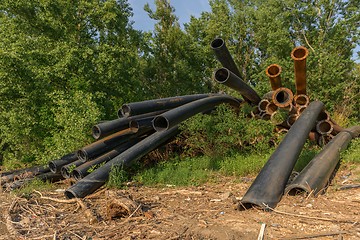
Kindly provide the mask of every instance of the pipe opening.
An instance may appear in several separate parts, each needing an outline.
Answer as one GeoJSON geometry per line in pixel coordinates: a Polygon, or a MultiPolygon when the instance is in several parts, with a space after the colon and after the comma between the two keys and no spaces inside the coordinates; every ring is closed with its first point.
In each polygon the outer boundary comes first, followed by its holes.
{"type": "Polygon", "coordinates": [[[274,64],[272,65],[270,65],[266,70],[266,74],[270,77],[276,77],[281,73],[281,69],[278,65],[274,64]]]}
{"type": "Polygon", "coordinates": [[[49,167],[50,171],[54,173],[56,173],[57,167],[55,163],[51,161],[52,162],[49,162],[48,166],[49,164],[49,167]]]}
{"type": "Polygon", "coordinates": [[[78,181],[83,178],[82,174],[77,170],[73,170],[72,175],[74,178],[74,179],[78,181]]]}
{"type": "Polygon", "coordinates": [[[272,114],[273,113],[278,110],[278,107],[273,103],[269,103],[266,108],[266,110],[267,112],[272,114]]]}
{"type": "Polygon", "coordinates": [[[96,125],[94,126],[93,126],[92,130],[92,134],[95,139],[99,139],[101,135],[101,131],[99,127],[96,125]]]}
{"type": "Polygon", "coordinates": [[[83,161],[87,161],[88,157],[86,152],[82,150],[78,150],[77,153],[78,159],[82,160],[83,161]]]}
{"type": "Polygon", "coordinates": [[[259,110],[262,111],[266,111],[267,106],[271,103],[266,99],[262,99],[258,105],[259,110]]]}
{"type": "Polygon", "coordinates": [[[224,44],[224,40],[220,38],[218,38],[214,39],[211,43],[211,47],[214,49],[222,47],[224,44]]]}
{"type": "Polygon", "coordinates": [[[250,203],[240,202],[238,205],[238,210],[240,210],[240,211],[249,209],[253,208],[257,208],[261,207],[256,204],[250,203]]]}
{"type": "Polygon", "coordinates": [[[299,95],[297,96],[296,96],[295,100],[295,104],[301,106],[308,105],[309,103],[309,98],[305,95],[299,95]]]}
{"type": "Polygon", "coordinates": [[[327,112],[323,111],[321,112],[319,113],[321,114],[319,114],[317,119],[318,121],[327,120],[329,119],[329,114],[327,112]]]}
{"type": "Polygon", "coordinates": [[[230,75],[229,70],[225,68],[222,68],[218,69],[215,73],[215,80],[219,82],[219,83],[223,83],[227,81],[230,75]]]}
{"type": "Polygon", "coordinates": [[[275,98],[278,103],[285,103],[289,101],[291,101],[290,98],[289,94],[285,91],[280,91],[276,93],[275,98]]]}
{"type": "Polygon", "coordinates": [[[61,169],[61,173],[64,178],[70,178],[70,173],[69,168],[65,167],[62,167],[61,169]]]}
{"type": "Polygon", "coordinates": [[[135,120],[131,120],[129,123],[129,127],[132,132],[132,133],[136,133],[138,132],[140,127],[137,121],[135,120]]]}
{"type": "Polygon", "coordinates": [[[308,50],[304,47],[301,46],[296,48],[292,51],[291,55],[294,60],[302,60],[306,58],[308,54],[308,50]]]}
{"type": "Polygon", "coordinates": [[[160,116],[158,116],[154,118],[153,122],[153,126],[156,131],[163,131],[168,129],[169,128],[169,124],[168,120],[164,117],[160,116]]]}
{"type": "MultiPolygon", "coordinates": [[[[121,111],[121,115],[126,117],[130,116],[131,112],[131,109],[129,105],[125,104],[123,106],[122,104],[121,111]]],[[[118,116],[120,117],[119,113],[118,116]]]]}
{"type": "Polygon", "coordinates": [[[325,134],[331,133],[333,128],[331,124],[330,123],[326,121],[321,121],[323,122],[319,122],[317,126],[317,128],[318,132],[324,135],[325,134]]]}
{"type": "Polygon", "coordinates": [[[299,187],[293,187],[295,188],[291,188],[287,193],[288,195],[293,196],[300,195],[308,192],[306,190],[299,187]]]}
{"type": "Polygon", "coordinates": [[[76,196],[72,191],[68,190],[67,189],[64,193],[67,199],[68,198],[69,199],[76,198],[76,196]]]}

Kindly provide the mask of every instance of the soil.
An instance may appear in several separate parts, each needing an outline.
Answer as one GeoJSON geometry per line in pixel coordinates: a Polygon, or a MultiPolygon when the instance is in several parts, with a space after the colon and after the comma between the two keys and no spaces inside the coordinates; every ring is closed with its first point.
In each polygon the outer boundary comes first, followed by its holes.
{"type": "Polygon", "coordinates": [[[56,186],[56,190],[41,192],[34,191],[30,196],[22,197],[7,193],[0,193],[1,210],[0,239],[134,239],[258,239],[261,227],[265,225],[264,239],[360,239],[360,188],[352,188],[340,190],[342,186],[350,184],[360,184],[360,166],[337,172],[326,193],[316,198],[304,195],[290,196],[284,196],[281,201],[274,210],[268,212],[255,208],[243,211],[235,210],[236,202],[244,195],[254,178],[219,177],[216,181],[199,186],[187,187],[168,186],[155,188],[151,187],[139,186],[135,183],[129,183],[126,189],[118,190],[103,188],[90,196],[81,200],[73,199],[68,201],[64,196],[63,191],[68,187],[68,183],[62,183],[56,186]],[[133,203],[132,207],[126,211],[120,211],[121,206],[116,201],[124,202],[120,199],[133,203]]]}

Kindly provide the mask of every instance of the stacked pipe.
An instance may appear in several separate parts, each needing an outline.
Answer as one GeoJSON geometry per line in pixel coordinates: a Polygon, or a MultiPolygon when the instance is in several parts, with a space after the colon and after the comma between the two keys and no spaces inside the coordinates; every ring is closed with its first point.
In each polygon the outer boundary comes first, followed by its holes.
{"type": "MultiPolygon", "coordinates": [[[[267,67],[265,71],[266,74],[270,80],[271,91],[264,95],[252,112],[252,117],[265,120],[270,120],[275,126],[275,132],[287,132],[292,126],[309,104],[310,100],[306,90],[306,61],[309,51],[304,47],[300,46],[293,49],[291,53],[291,57],[294,62],[295,88],[295,93],[289,88],[282,87],[281,76],[282,68],[277,64],[272,64],[267,67]]],[[[309,134],[309,139],[321,146],[325,145],[343,129],[331,119],[329,114],[324,108],[317,118],[315,125],[309,134]]]]}

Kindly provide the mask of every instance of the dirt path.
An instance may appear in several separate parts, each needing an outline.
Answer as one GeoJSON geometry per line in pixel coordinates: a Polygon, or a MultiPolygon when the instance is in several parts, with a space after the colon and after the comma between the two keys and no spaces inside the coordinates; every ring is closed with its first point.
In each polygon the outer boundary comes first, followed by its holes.
{"type": "MultiPolygon", "coordinates": [[[[300,236],[306,236],[318,239],[360,239],[360,189],[337,190],[341,184],[359,183],[359,176],[352,171],[338,173],[326,194],[316,198],[300,196],[285,196],[273,212],[265,212],[261,210],[254,209],[243,211],[234,210],[235,202],[243,196],[250,185],[251,181],[239,183],[239,179],[233,178],[221,178],[215,183],[210,183],[196,187],[181,187],[169,186],[161,188],[152,188],[140,186],[130,186],[125,190],[104,190],[91,198],[78,201],[67,201],[60,190],[42,193],[42,197],[34,192],[29,198],[9,197],[8,193],[0,196],[2,211],[8,211],[11,217],[12,225],[15,231],[9,231],[3,223],[0,224],[1,239],[67,239],[257,239],[262,222],[266,224],[265,233],[265,239],[296,239],[300,236]],[[109,203],[117,196],[130,197],[139,207],[128,217],[109,219],[109,203]]],[[[67,188],[60,184],[59,188],[67,188]]]]}

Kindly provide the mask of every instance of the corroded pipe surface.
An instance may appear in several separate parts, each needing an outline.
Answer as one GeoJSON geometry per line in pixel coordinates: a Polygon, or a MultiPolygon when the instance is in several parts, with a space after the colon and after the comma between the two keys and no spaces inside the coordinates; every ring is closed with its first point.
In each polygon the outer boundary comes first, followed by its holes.
{"type": "Polygon", "coordinates": [[[128,149],[108,162],[103,166],[88,175],[69,188],[65,192],[65,196],[68,198],[82,198],[95,191],[104,184],[108,180],[111,169],[113,167],[119,166],[120,167],[126,168],[138,159],[139,159],[151,151],[160,146],[176,135],[178,132],[177,126],[166,131],[156,132],[141,141],[128,149]]]}
{"type": "Polygon", "coordinates": [[[340,157],[340,152],[347,148],[348,145],[352,139],[354,135],[355,131],[351,129],[348,129],[341,132],[330,141],[323,149],[319,154],[314,157],[294,180],[285,190],[285,194],[286,193],[290,195],[295,195],[299,193],[306,192],[315,196],[316,196],[320,193],[324,193],[327,184],[339,161],[340,157]]]}
{"type": "Polygon", "coordinates": [[[280,74],[281,74],[282,69],[281,68],[278,64],[272,64],[268,66],[265,71],[267,76],[269,77],[272,90],[275,90],[281,87],[282,87],[280,74]]]}
{"type": "Polygon", "coordinates": [[[301,46],[294,48],[291,53],[291,56],[294,61],[295,82],[296,91],[296,95],[305,94],[306,94],[306,59],[309,53],[308,49],[302,46],[301,46]]]}
{"type": "Polygon", "coordinates": [[[183,121],[197,114],[208,110],[220,104],[226,103],[231,105],[237,109],[239,108],[241,102],[239,100],[227,95],[223,94],[222,96],[218,96],[210,97],[194,101],[183,105],[177,108],[175,108],[155,117],[153,121],[153,126],[156,131],[162,131],[167,130],[178,124],[183,121]]]}
{"type": "Polygon", "coordinates": [[[332,133],[333,131],[333,123],[332,125],[331,121],[327,120],[322,120],[318,122],[317,121],[316,128],[317,132],[321,134],[322,135],[328,135],[332,133]]]}
{"type": "Polygon", "coordinates": [[[281,87],[283,88],[278,88],[278,89],[274,91],[272,98],[273,103],[280,108],[283,108],[291,110],[292,108],[293,94],[291,90],[287,88],[281,87]]]}
{"type": "Polygon", "coordinates": [[[301,107],[305,106],[306,107],[310,103],[310,99],[307,95],[303,94],[299,94],[294,97],[294,103],[296,107],[301,107]]]}
{"type": "Polygon", "coordinates": [[[268,114],[272,114],[278,110],[279,109],[274,103],[270,102],[266,107],[266,111],[268,114]]]}
{"type": "Polygon", "coordinates": [[[18,178],[27,178],[37,176],[37,175],[45,173],[50,172],[50,171],[49,167],[45,166],[36,166],[34,167],[26,168],[3,173],[2,174],[0,181],[1,185],[2,185],[5,183],[13,181],[18,178]]]}
{"type": "Polygon", "coordinates": [[[211,43],[211,47],[217,59],[222,65],[224,67],[228,69],[240,78],[241,78],[241,75],[238,68],[235,63],[231,55],[226,46],[225,41],[221,38],[215,38],[211,43]]]}
{"type": "Polygon", "coordinates": [[[261,100],[259,96],[254,89],[244,82],[241,78],[237,76],[227,68],[219,68],[221,69],[217,69],[214,73],[214,78],[217,82],[225,85],[239,92],[247,102],[249,102],[255,105],[259,103],[261,100]]]}
{"type": "Polygon", "coordinates": [[[260,112],[266,112],[267,107],[270,103],[271,102],[267,99],[262,99],[258,104],[258,108],[260,112]]]}
{"type": "Polygon", "coordinates": [[[246,193],[238,205],[238,209],[242,210],[256,206],[258,206],[263,209],[269,209],[268,207],[274,208],[280,200],[283,194],[287,182],[291,174],[293,168],[308,137],[308,135],[315,124],[317,116],[323,108],[324,104],[318,101],[315,101],[310,103],[306,110],[302,114],[290,129],[275,151],[271,156],[246,193]]]}
{"type": "Polygon", "coordinates": [[[286,122],[289,127],[290,127],[294,124],[297,119],[298,119],[299,115],[295,114],[290,114],[287,119],[286,122]]]}

